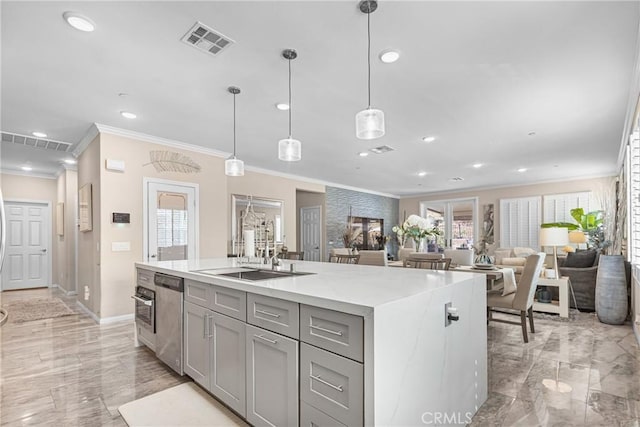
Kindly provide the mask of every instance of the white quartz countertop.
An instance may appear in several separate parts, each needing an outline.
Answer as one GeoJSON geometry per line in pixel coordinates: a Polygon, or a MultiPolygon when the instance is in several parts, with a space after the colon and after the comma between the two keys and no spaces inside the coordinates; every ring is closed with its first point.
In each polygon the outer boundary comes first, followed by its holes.
{"type": "MultiPolygon", "coordinates": [[[[197,271],[235,267],[263,268],[271,271],[271,265],[239,263],[237,258],[206,259],[174,261],[136,262],[136,267],[178,276],[198,281],[299,302],[362,315],[370,313],[372,309],[390,302],[429,292],[435,289],[454,285],[457,282],[475,278],[480,286],[485,286],[484,275],[472,273],[403,268],[302,261],[294,261],[296,271],[314,274],[256,281],[250,281],[201,273],[197,271]]],[[[283,260],[281,269],[287,272],[292,261],[283,260]]]]}

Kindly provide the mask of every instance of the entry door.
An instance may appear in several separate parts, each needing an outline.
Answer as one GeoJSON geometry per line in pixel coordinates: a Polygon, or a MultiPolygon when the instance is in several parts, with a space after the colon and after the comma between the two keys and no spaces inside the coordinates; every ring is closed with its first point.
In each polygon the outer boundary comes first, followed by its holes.
{"type": "Polygon", "coordinates": [[[146,181],[147,191],[147,207],[146,212],[147,226],[146,235],[148,243],[145,258],[150,261],[157,261],[195,259],[198,255],[197,244],[198,228],[197,213],[198,199],[198,189],[196,184],[182,183],[172,183],[156,181],[146,181]]]}
{"type": "Polygon", "coordinates": [[[315,207],[309,207],[301,208],[301,221],[300,219],[302,249],[304,252],[304,261],[320,261],[321,229],[321,209],[320,205],[315,207]]]}
{"type": "Polygon", "coordinates": [[[421,202],[421,215],[426,218],[431,220],[433,224],[437,226],[441,232],[441,236],[436,239],[439,247],[456,248],[466,245],[472,245],[478,242],[478,231],[477,198],[470,198],[468,199],[457,199],[437,201],[421,202]]]}
{"type": "Polygon", "coordinates": [[[46,287],[50,285],[49,271],[51,263],[50,257],[51,215],[50,206],[46,203],[5,201],[5,207],[7,231],[6,242],[6,256],[2,271],[2,277],[1,290],[7,290],[46,287]]]}

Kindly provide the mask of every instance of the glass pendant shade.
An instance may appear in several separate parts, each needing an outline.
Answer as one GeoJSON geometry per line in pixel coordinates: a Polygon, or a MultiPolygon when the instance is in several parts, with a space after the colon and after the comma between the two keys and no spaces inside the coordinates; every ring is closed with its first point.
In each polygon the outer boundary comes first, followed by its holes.
{"type": "Polygon", "coordinates": [[[376,109],[368,108],[356,114],[356,134],[357,138],[367,140],[379,138],[385,134],[385,128],[384,115],[383,111],[376,109]]]}
{"type": "Polygon", "coordinates": [[[244,176],[244,163],[242,160],[238,159],[234,156],[230,156],[225,162],[225,174],[228,176],[244,176]]]}
{"type": "Polygon", "coordinates": [[[278,156],[279,160],[286,161],[297,161],[301,160],[301,142],[290,137],[289,138],[280,140],[278,144],[278,156]]]}

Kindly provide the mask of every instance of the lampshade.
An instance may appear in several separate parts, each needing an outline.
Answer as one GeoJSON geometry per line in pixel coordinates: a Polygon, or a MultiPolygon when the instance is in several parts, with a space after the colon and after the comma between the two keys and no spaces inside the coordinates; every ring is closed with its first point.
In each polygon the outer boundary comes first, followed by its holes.
{"type": "Polygon", "coordinates": [[[540,246],[564,246],[569,243],[568,232],[568,228],[540,228],[540,246]]]}
{"type": "Polygon", "coordinates": [[[585,234],[583,231],[575,230],[570,232],[569,233],[569,240],[571,243],[575,243],[579,244],[588,242],[585,234]]]}
{"type": "Polygon", "coordinates": [[[242,160],[238,159],[234,156],[230,156],[225,162],[225,174],[228,176],[244,176],[244,163],[242,160]]]}
{"type": "Polygon", "coordinates": [[[376,109],[368,108],[361,111],[356,114],[356,136],[360,139],[373,139],[381,137],[385,134],[385,128],[384,115],[383,111],[376,109]]]}
{"type": "Polygon", "coordinates": [[[286,161],[299,161],[301,158],[301,142],[295,139],[291,138],[287,138],[279,141],[278,148],[278,156],[279,160],[286,161]]]}

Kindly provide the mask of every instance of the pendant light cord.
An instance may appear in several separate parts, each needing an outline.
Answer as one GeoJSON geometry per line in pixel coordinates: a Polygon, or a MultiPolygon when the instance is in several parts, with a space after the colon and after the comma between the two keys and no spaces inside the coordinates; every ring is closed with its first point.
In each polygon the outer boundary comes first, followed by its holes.
{"type": "Polygon", "coordinates": [[[370,23],[370,19],[371,11],[367,15],[367,29],[368,51],[368,88],[368,109],[372,108],[371,107],[371,62],[370,58],[371,48],[370,23]]]}
{"type": "Polygon", "coordinates": [[[291,60],[289,57],[288,62],[288,67],[289,75],[288,79],[289,99],[289,111],[288,109],[289,117],[289,139],[293,138],[292,137],[292,131],[291,127],[292,119],[291,88],[292,87],[291,82],[291,60]]]}
{"type": "Polygon", "coordinates": [[[236,95],[234,92],[233,97],[233,157],[236,158],[236,95]]]}

